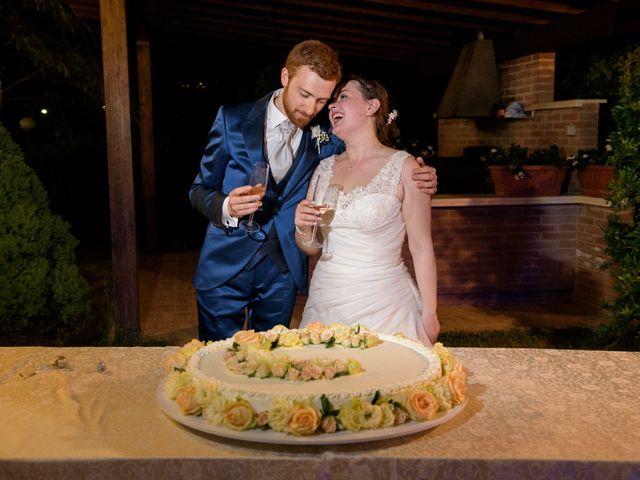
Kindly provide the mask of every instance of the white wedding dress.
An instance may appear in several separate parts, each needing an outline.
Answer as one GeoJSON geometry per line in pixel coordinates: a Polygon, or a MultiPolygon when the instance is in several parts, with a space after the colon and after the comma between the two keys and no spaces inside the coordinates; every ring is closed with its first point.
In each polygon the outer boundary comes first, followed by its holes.
{"type": "MultiPolygon", "coordinates": [[[[402,259],[402,249],[406,231],[397,191],[404,162],[408,154],[402,151],[395,152],[368,185],[356,187],[352,191],[341,194],[336,209],[336,213],[327,237],[326,251],[332,255],[329,259],[320,259],[313,272],[308,299],[303,314],[301,326],[317,321],[327,324],[340,323],[351,325],[361,324],[378,333],[391,334],[399,333],[430,346],[430,342],[421,320],[421,303],[418,290],[402,259]]],[[[330,184],[335,156],[322,160],[311,179],[311,188],[319,181],[330,184]]]]}

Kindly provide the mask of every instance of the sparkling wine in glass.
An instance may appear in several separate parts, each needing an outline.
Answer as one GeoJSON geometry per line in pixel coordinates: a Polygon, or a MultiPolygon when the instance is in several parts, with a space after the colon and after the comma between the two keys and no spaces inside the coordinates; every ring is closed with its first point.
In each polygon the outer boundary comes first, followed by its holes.
{"type": "MultiPolygon", "coordinates": [[[[264,162],[257,162],[253,165],[253,169],[250,181],[251,189],[247,195],[260,195],[260,199],[265,195],[269,172],[269,165],[264,162]]],[[[248,220],[240,221],[239,228],[251,234],[259,231],[261,227],[258,223],[253,220],[254,214],[253,211],[250,215],[248,220]]]]}
{"type": "MultiPolygon", "coordinates": [[[[327,186],[326,182],[321,181],[319,177],[314,187],[312,199],[313,207],[321,213],[326,210],[326,206],[323,202],[325,193],[327,186]]],[[[317,223],[313,225],[310,239],[304,243],[309,246],[316,248],[320,248],[324,245],[316,240],[317,228],[317,223]]]]}
{"type": "Polygon", "coordinates": [[[328,252],[328,233],[330,229],[330,225],[335,216],[338,199],[343,189],[342,185],[336,184],[330,184],[326,191],[323,198],[323,205],[319,208],[321,216],[319,224],[322,227],[324,240],[323,247],[324,250],[320,260],[327,260],[331,258],[332,254],[328,252]]]}

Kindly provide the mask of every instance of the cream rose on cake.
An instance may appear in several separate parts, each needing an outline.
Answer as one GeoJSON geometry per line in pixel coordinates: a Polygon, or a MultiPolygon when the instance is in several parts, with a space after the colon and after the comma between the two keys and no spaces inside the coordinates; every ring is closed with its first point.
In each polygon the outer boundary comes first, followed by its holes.
{"type": "Polygon", "coordinates": [[[251,405],[247,400],[239,399],[233,402],[229,402],[225,405],[222,420],[222,424],[226,427],[231,429],[240,431],[247,430],[255,426],[257,418],[256,413],[251,405]]]}

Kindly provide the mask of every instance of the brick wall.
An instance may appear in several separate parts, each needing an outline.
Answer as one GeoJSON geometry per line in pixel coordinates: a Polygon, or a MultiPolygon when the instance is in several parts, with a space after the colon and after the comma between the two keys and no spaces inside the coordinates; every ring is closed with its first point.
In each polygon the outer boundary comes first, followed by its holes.
{"type": "MultiPolygon", "coordinates": [[[[465,304],[536,303],[555,301],[570,302],[597,311],[603,299],[615,299],[609,272],[597,268],[605,260],[603,231],[610,208],[579,203],[575,204],[456,206],[437,201],[433,208],[433,234],[438,270],[439,305],[465,304]]],[[[142,335],[152,332],[158,336],[180,335],[184,329],[186,339],[197,335],[197,312],[192,281],[199,252],[185,252],[160,255],[139,256],[139,273],[142,335]]],[[[405,243],[403,255],[406,265],[413,271],[411,256],[405,243]]]]}
{"type": "Polygon", "coordinates": [[[498,303],[502,301],[570,301],[574,284],[575,270],[577,205],[522,205],[518,206],[492,206],[461,208],[434,208],[433,213],[433,235],[438,271],[439,302],[443,304],[460,303],[498,303]]]}
{"type": "MultiPolygon", "coordinates": [[[[554,301],[572,302],[580,306],[597,311],[604,299],[615,299],[610,273],[597,268],[605,260],[603,231],[610,208],[576,203],[572,204],[482,206],[468,207],[433,207],[432,231],[438,271],[438,304],[487,304],[528,302],[535,303],[554,301]]],[[[404,260],[412,272],[411,256],[405,243],[404,260]]]]}
{"type": "Polygon", "coordinates": [[[601,305],[603,299],[611,300],[616,297],[613,288],[613,280],[609,271],[604,271],[599,268],[608,258],[604,252],[606,245],[603,238],[603,230],[607,223],[607,217],[611,212],[609,208],[593,206],[583,206],[579,213],[577,226],[576,265],[576,278],[573,299],[575,303],[596,309],[601,305]]]}
{"type": "Polygon", "coordinates": [[[572,154],[579,149],[593,148],[597,145],[599,106],[602,100],[574,100],[554,102],[555,53],[540,53],[504,62],[499,67],[499,76],[503,99],[514,99],[522,103],[527,112],[533,110],[533,118],[519,119],[438,119],[438,153],[440,157],[451,157],[462,156],[465,146],[486,145],[507,147],[514,142],[529,148],[532,151],[556,143],[566,155],[572,154]]]}
{"type": "Polygon", "coordinates": [[[529,106],[554,100],[555,64],[555,53],[538,53],[506,61],[498,66],[498,70],[502,96],[504,100],[515,99],[524,105],[529,106]]]}

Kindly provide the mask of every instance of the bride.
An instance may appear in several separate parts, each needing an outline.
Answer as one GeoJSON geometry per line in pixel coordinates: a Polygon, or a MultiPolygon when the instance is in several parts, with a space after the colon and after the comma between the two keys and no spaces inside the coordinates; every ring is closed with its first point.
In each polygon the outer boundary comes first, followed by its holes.
{"type": "Polygon", "coordinates": [[[338,91],[337,96],[329,106],[329,117],[333,127],[333,133],[346,144],[346,152],[323,160],[314,172],[307,197],[295,208],[296,243],[308,255],[318,254],[320,248],[309,246],[314,231],[328,254],[321,257],[314,270],[301,326],[317,321],[328,323],[361,324],[377,332],[391,334],[400,333],[429,345],[436,341],[440,327],[436,312],[436,266],[431,234],[431,197],[420,192],[411,177],[412,170],[419,165],[408,153],[390,148],[391,139],[397,132],[394,122],[397,112],[390,112],[387,92],[379,82],[352,76],[338,91]],[[320,214],[313,201],[313,193],[318,182],[327,188],[331,183],[343,186],[337,201],[335,216],[328,227],[311,228],[319,223],[320,214]],[[402,248],[406,234],[413,261],[417,287],[402,260],[402,248]]]}

